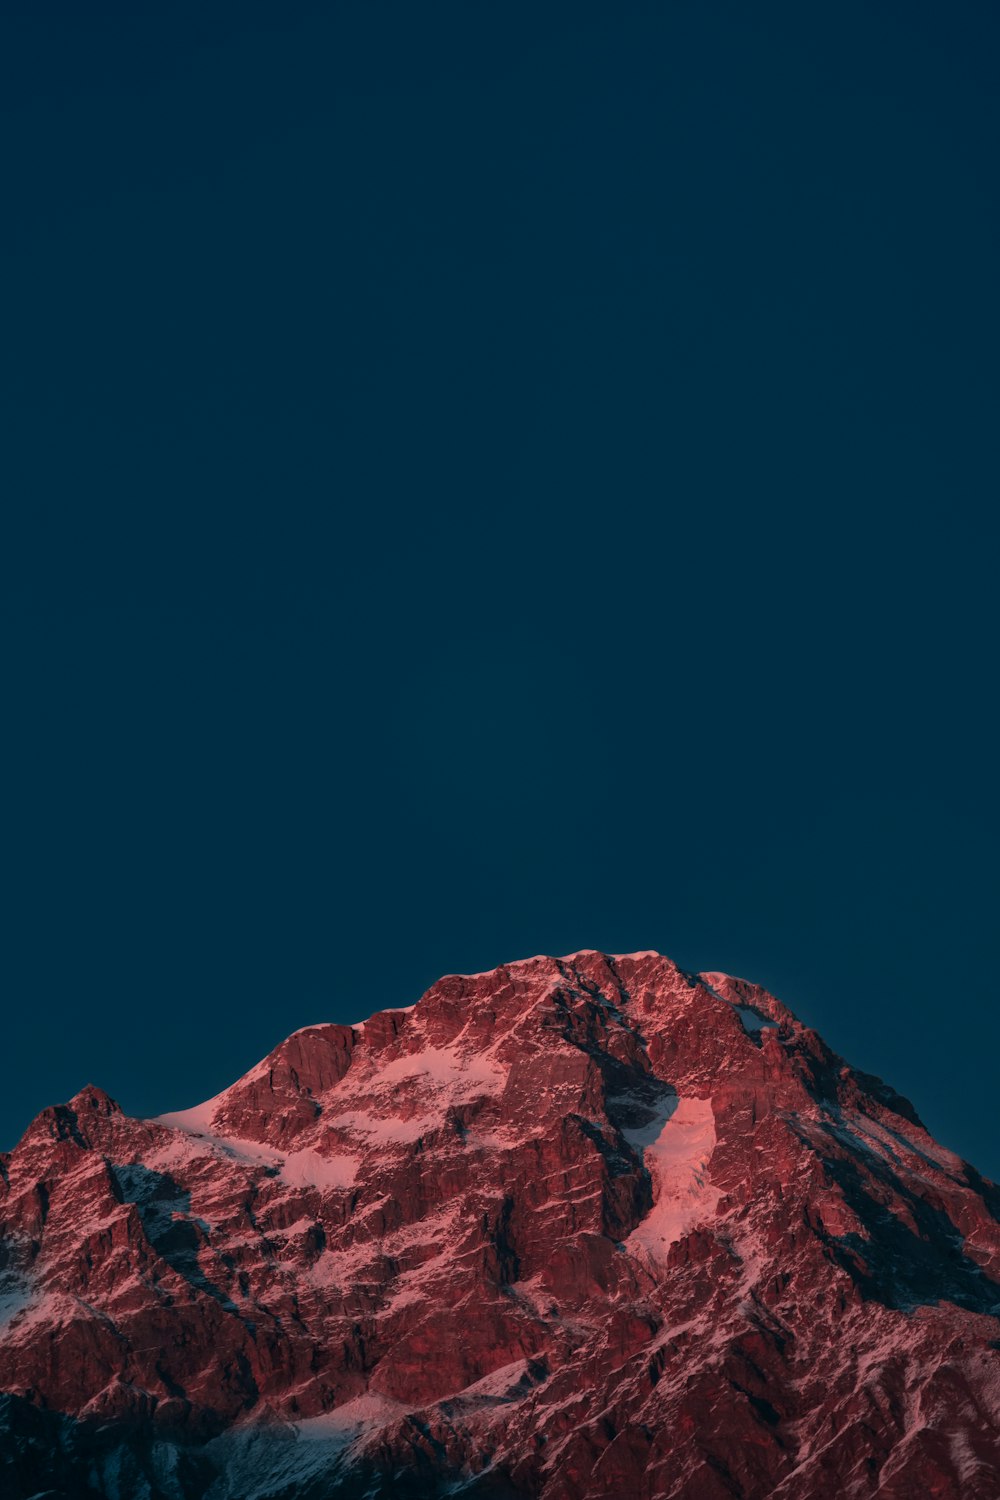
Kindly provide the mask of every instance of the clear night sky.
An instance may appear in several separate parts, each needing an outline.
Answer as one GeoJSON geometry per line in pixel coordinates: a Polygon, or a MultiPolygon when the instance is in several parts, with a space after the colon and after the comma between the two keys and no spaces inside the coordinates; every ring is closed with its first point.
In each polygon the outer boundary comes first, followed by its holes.
{"type": "Polygon", "coordinates": [[[2,799],[3,1147],[38,1110],[95,1080],[135,1113],[183,1107],[220,1089],[296,1026],[413,1001],[441,972],[478,970],[544,950],[661,948],[689,968],[722,968],[765,982],[852,1061],[908,1092],[937,1136],[999,1177],[995,713],[1000,285],[1000,12],[991,4],[259,5],[5,5],[2,14],[3,292],[2,799]]]}

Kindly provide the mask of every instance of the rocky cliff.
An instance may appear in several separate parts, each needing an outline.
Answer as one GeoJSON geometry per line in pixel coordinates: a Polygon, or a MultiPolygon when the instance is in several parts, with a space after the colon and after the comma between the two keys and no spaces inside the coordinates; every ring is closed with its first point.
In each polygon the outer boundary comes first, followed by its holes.
{"type": "Polygon", "coordinates": [[[1000,1192],[927,1135],[911,1105],[878,1080],[853,1070],[762,988],[719,974],[689,975],[655,952],[613,957],[590,951],[440,980],[413,1008],[381,1010],[360,1024],[305,1027],[213,1101],[160,1119],[130,1119],[97,1087],[39,1115],[0,1171],[0,1495],[93,1500],[324,1500],[327,1496],[681,1500],[1000,1497],[1000,1192]]]}

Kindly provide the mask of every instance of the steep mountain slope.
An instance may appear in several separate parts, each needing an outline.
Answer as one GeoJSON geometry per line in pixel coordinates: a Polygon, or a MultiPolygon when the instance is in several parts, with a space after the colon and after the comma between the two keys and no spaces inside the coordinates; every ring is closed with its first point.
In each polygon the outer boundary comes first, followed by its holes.
{"type": "Polygon", "coordinates": [[[307,1026],[212,1102],[156,1120],[132,1120],[95,1087],[40,1115],[0,1169],[0,1494],[151,1500],[319,1500],[327,1496],[542,1496],[544,1500],[877,1497],[881,1500],[1000,1496],[1000,1192],[927,1135],[910,1105],[878,1080],[853,1071],[761,988],[720,974],[687,975],[661,955],[582,953],[442,979],[411,1009],[380,1011],[358,1026],[307,1026]]]}

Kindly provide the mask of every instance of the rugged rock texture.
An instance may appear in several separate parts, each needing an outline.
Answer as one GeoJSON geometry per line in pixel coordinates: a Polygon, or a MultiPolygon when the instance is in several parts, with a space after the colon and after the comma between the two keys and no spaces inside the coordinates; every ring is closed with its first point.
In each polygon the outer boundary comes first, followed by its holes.
{"type": "Polygon", "coordinates": [[[688,975],[655,953],[614,958],[586,952],[440,980],[413,1009],[382,1011],[360,1025],[306,1027],[213,1102],[160,1120],[132,1120],[95,1087],[39,1116],[0,1170],[0,1494],[141,1500],[320,1500],[327,1496],[638,1497],[642,1500],[996,1498],[1000,1489],[1000,1192],[926,1134],[911,1106],[878,1080],[853,1071],[764,990],[720,974],[688,975]]]}

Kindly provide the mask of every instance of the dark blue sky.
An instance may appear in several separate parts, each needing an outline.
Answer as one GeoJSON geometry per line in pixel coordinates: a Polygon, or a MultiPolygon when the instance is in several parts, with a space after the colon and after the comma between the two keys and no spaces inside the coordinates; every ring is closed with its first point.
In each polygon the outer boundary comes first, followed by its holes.
{"type": "Polygon", "coordinates": [[[765,982],[850,1059],[910,1093],[935,1134],[1000,1177],[996,1122],[995,516],[998,396],[998,14],[994,5],[223,6],[5,6],[2,25],[4,526],[2,569],[2,941],[5,1067],[0,1144],[10,1146],[36,1110],[95,1080],[135,1113],[182,1107],[221,1088],[294,1027],[412,1001],[436,976],[547,950],[660,948],[688,967],[727,969],[765,982]]]}

